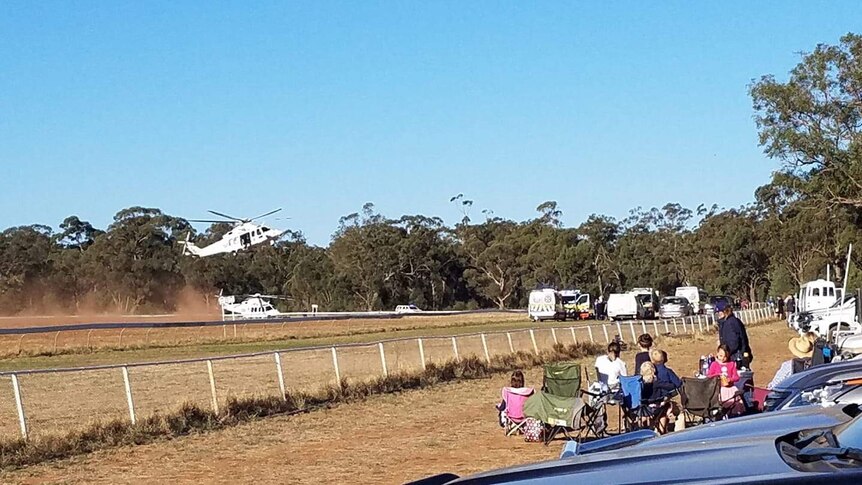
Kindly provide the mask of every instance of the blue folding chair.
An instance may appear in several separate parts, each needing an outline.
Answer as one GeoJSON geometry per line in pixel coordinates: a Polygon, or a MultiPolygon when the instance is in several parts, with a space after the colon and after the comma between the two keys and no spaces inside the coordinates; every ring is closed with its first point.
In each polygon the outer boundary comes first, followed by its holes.
{"type": "Polygon", "coordinates": [[[650,406],[661,402],[663,399],[652,401],[643,398],[643,380],[641,375],[634,376],[620,376],[620,387],[622,398],[620,405],[620,410],[623,421],[624,428],[626,432],[643,429],[655,429],[658,419],[657,409],[650,406]]]}

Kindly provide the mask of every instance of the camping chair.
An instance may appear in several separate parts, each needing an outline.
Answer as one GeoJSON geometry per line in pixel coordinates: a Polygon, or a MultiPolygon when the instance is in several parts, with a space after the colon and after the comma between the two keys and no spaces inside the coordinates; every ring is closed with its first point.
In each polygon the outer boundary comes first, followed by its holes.
{"type": "Polygon", "coordinates": [[[502,399],[505,404],[505,408],[502,412],[506,436],[510,436],[520,431],[526,419],[523,411],[524,403],[535,391],[531,388],[520,388],[504,387],[502,390],[502,399]]]}
{"type": "Polygon", "coordinates": [[[525,402],[523,408],[525,416],[539,420],[546,425],[544,440],[546,446],[557,434],[563,433],[567,439],[573,439],[569,432],[571,430],[580,429],[582,413],[585,404],[582,399],[575,397],[566,397],[558,396],[545,392],[538,392],[529,397],[525,402]]]}
{"type": "Polygon", "coordinates": [[[622,394],[622,398],[620,404],[620,411],[623,421],[624,428],[626,432],[642,429],[656,429],[658,418],[649,405],[659,403],[665,399],[660,399],[652,401],[643,398],[643,379],[639,374],[634,376],[620,376],[620,389],[622,394]]]}
{"type": "Polygon", "coordinates": [[[585,405],[582,411],[583,431],[583,437],[580,433],[578,438],[584,437],[591,432],[597,438],[601,438],[607,436],[607,414],[606,407],[610,402],[612,398],[612,394],[606,391],[602,391],[601,387],[597,381],[587,390],[581,390],[581,396],[585,401],[585,405]]]}
{"type": "Polygon", "coordinates": [[[572,362],[558,362],[544,365],[544,374],[542,391],[556,396],[565,397],[579,397],[581,386],[581,367],[578,363],[572,362]]]}
{"type": "Polygon", "coordinates": [[[720,402],[720,381],[718,376],[706,379],[683,377],[681,400],[686,426],[702,423],[717,421],[723,418],[725,411],[720,402]]]}

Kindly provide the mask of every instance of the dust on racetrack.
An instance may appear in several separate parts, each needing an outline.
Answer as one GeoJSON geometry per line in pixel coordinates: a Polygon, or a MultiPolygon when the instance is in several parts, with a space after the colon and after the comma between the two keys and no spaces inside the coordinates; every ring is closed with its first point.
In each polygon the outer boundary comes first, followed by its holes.
{"type": "MultiPolygon", "coordinates": [[[[331,483],[335,482],[398,483],[441,472],[453,472],[461,475],[499,467],[557,458],[563,441],[556,441],[549,446],[525,442],[519,437],[505,437],[496,422],[493,406],[508,379],[507,375],[497,375],[492,378],[441,385],[435,388],[373,397],[364,402],[341,405],[301,415],[267,418],[228,429],[144,445],[107,450],[80,457],[32,467],[1,475],[0,481],[25,483],[58,482],[72,483],[95,482],[171,481],[177,483],[331,483]]],[[[749,328],[755,359],[754,366],[756,384],[764,387],[782,361],[788,359],[787,340],[794,334],[781,322],[749,328]]],[[[699,356],[714,351],[715,336],[701,336],[693,339],[675,338],[660,340],[657,346],[669,351],[669,366],[682,375],[691,375],[695,370],[699,356]]],[[[527,373],[528,385],[540,385],[540,370],[532,369],[527,373]]],[[[629,351],[623,354],[631,369],[634,352],[629,351]]]]}

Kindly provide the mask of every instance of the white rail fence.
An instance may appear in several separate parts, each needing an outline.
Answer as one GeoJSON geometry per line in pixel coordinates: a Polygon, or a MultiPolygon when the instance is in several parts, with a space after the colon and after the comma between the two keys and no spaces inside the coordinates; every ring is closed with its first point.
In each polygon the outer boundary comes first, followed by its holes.
{"type": "MultiPolygon", "coordinates": [[[[81,429],[94,422],[127,417],[133,424],[143,417],[169,412],[187,401],[217,412],[227,398],[257,395],[281,395],[292,390],[312,391],[345,379],[352,381],[368,379],[398,371],[418,371],[426,368],[427,364],[474,356],[490,361],[493,356],[522,351],[537,353],[556,344],[608,343],[617,336],[624,342],[634,343],[640,334],[691,334],[708,332],[715,323],[713,315],[698,315],[693,317],[648,321],[604,322],[566,326],[538,326],[533,328],[446,336],[429,336],[402,338],[366,343],[287,349],[255,353],[169,361],[54,369],[25,370],[0,373],[0,379],[10,381],[0,385],[0,432],[9,437],[19,432],[24,439],[81,429]]],[[[767,307],[736,312],[742,320],[751,323],[769,320],[774,317],[767,307]]]]}

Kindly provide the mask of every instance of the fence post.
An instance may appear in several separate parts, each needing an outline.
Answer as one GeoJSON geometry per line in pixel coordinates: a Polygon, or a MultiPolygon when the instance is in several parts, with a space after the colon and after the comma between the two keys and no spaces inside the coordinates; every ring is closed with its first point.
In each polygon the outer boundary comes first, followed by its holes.
{"type": "Polygon", "coordinates": [[[607,330],[607,325],[604,325],[603,323],[602,327],[606,341],[606,343],[609,343],[610,341],[607,330]]]}
{"type": "Polygon", "coordinates": [[[147,332],[146,333],[145,340],[145,344],[148,345],[149,343],[149,336],[152,329],[153,328],[148,328],[147,332]]]}
{"type": "Polygon", "coordinates": [[[274,358],[279,381],[279,386],[283,400],[287,401],[283,371],[283,369],[280,354],[277,352],[274,353],[274,358]]]}
{"type": "Polygon", "coordinates": [[[698,324],[699,330],[702,334],[703,332],[703,328],[701,316],[699,314],[698,319],[698,324]]]}
{"type": "Polygon", "coordinates": [[[211,360],[206,360],[210,385],[212,403],[213,411],[217,416],[219,412],[218,402],[216,390],[216,386],[213,369],[213,365],[211,360]]]}
{"type": "Polygon", "coordinates": [[[417,338],[418,345],[420,358],[422,369],[424,371],[426,370],[426,366],[424,350],[423,342],[421,338],[417,338]]]}
{"type": "Polygon", "coordinates": [[[643,334],[645,334],[649,331],[647,331],[647,326],[645,321],[641,321],[642,328],[643,334]]]}
{"type": "Polygon", "coordinates": [[[684,317],[682,318],[683,334],[687,333],[686,321],[686,317],[684,317]]]}
{"type": "Polygon", "coordinates": [[[11,377],[19,424],[22,439],[26,441],[28,438],[28,431],[26,419],[20,387],[17,375],[12,373],[11,377]]]}
{"type": "Polygon", "coordinates": [[[122,329],[121,327],[121,331],[119,335],[118,343],[118,347],[122,347],[122,340],[123,334],[126,329],[124,326],[122,329]]]}
{"type": "Polygon", "coordinates": [[[537,346],[533,329],[529,329],[529,331],[533,348],[534,349],[534,353],[538,355],[539,352],[537,346]]]}
{"type": "Polygon", "coordinates": [[[340,385],[341,381],[340,371],[339,366],[336,347],[333,346],[331,349],[333,363],[336,380],[336,384],[340,385]]]}
{"type": "Polygon", "coordinates": [[[60,331],[59,330],[55,336],[55,338],[53,344],[53,353],[56,353],[57,351],[58,341],[60,333],[60,331]]]}
{"type": "Polygon", "coordinates": [[[637,341],[637,337],[635,332],[633,322],[630,322],[630,329],[632,336],[632,341],[633,343],[637,341]]]}
{"type": "Polygon", "coordinates": [[[677,320],[674,318],[673,320],[674,334],[676,334],[678,333],[678,329],[677,320]]]}
{"type": "Polygon", "coordinates": [[[552,337],[554,341],[555,345],[559,343],[557,337],[556,332],[554,327],[551,327],[552,337]]]}
{"type": "Polygon", "coordinates": [[[510,353],[514,353],[514,350],[511,336],[510,332],[506,332],[508,343],[510,349],[510,353]]]}
{"type": "Polygon", "coordinates": [[[570,329],[574,345],[577,345],[578,343],[574,327],[570,327],[570,329]]]}
{"type": "MultiPolygon", "coordinates": [[[[664,320],[664,325],[666,332],[666,333],[670,333],[669,329],[669,325],[667,320],[664,320]]],[[[655,332],[658,334],[658,331],[655,332]]]]}
{"type": "Polygon", "coordinates": [[[234,322],[233,327],[233,336],[235,340],[237,337],[237,326],[234,322]]]}
{"type": "Polygon", "coordinates": [[[136,424],[136,417],[133,398],[128,369],[125,365],[122,368],[122,372],[124,383],[125,391],[129,412],[131,422],[133,425],[136,424]]]}
{"type": "Polygon", "coordinates": [[[591,343],[595,343],[591,326],[587,325],[588,332],[591,343]]]}
{"type": "Polygon", "coordinates": [[[387,367],[385,356],[384,347],[382,342],[378,342],[378,346],[380,355],[383,374],[384,378],[388,376],[388,372],[387,367]]]}
{"type": "Polygon", "coordinates": [[[226,340],[227,338],[227,333],[226,324],[223,324],[223,340],[226,340]]]}
{"type": "Polygon", "coordinates": [[[621,325],[619,321],[617,321],[616,324],[617,329],[618,333],[617,334],[621,340],[623,338],[622,335],[621,325]]]}
{"type": "Polygon", "coordinates": [[[91,336],[91,335],[93,331],[91,328],[87,333],[87,341],[86,345],[88,349],[90,348],[91,336]]]}
{"type": "Polygon", "coordinates": [[[451,337],[453,348],[454,355],[456,361],[460,360],[457,344],[456,338],[457,337],[453,336],[451,337]]]}
{"type": "Polygon", "coordinates": [[[484,333],[481,333],[481,338],[484,354],[487,362],[490,363],[490,358],[486,341],[486,337],[484,333]]]}
{"type": "Polygon", "coordinates": [[[659,332],[658,328],[658,324],[657,321],[653,321],[654,331],[655,335],[658,336],[659,332]]]}

